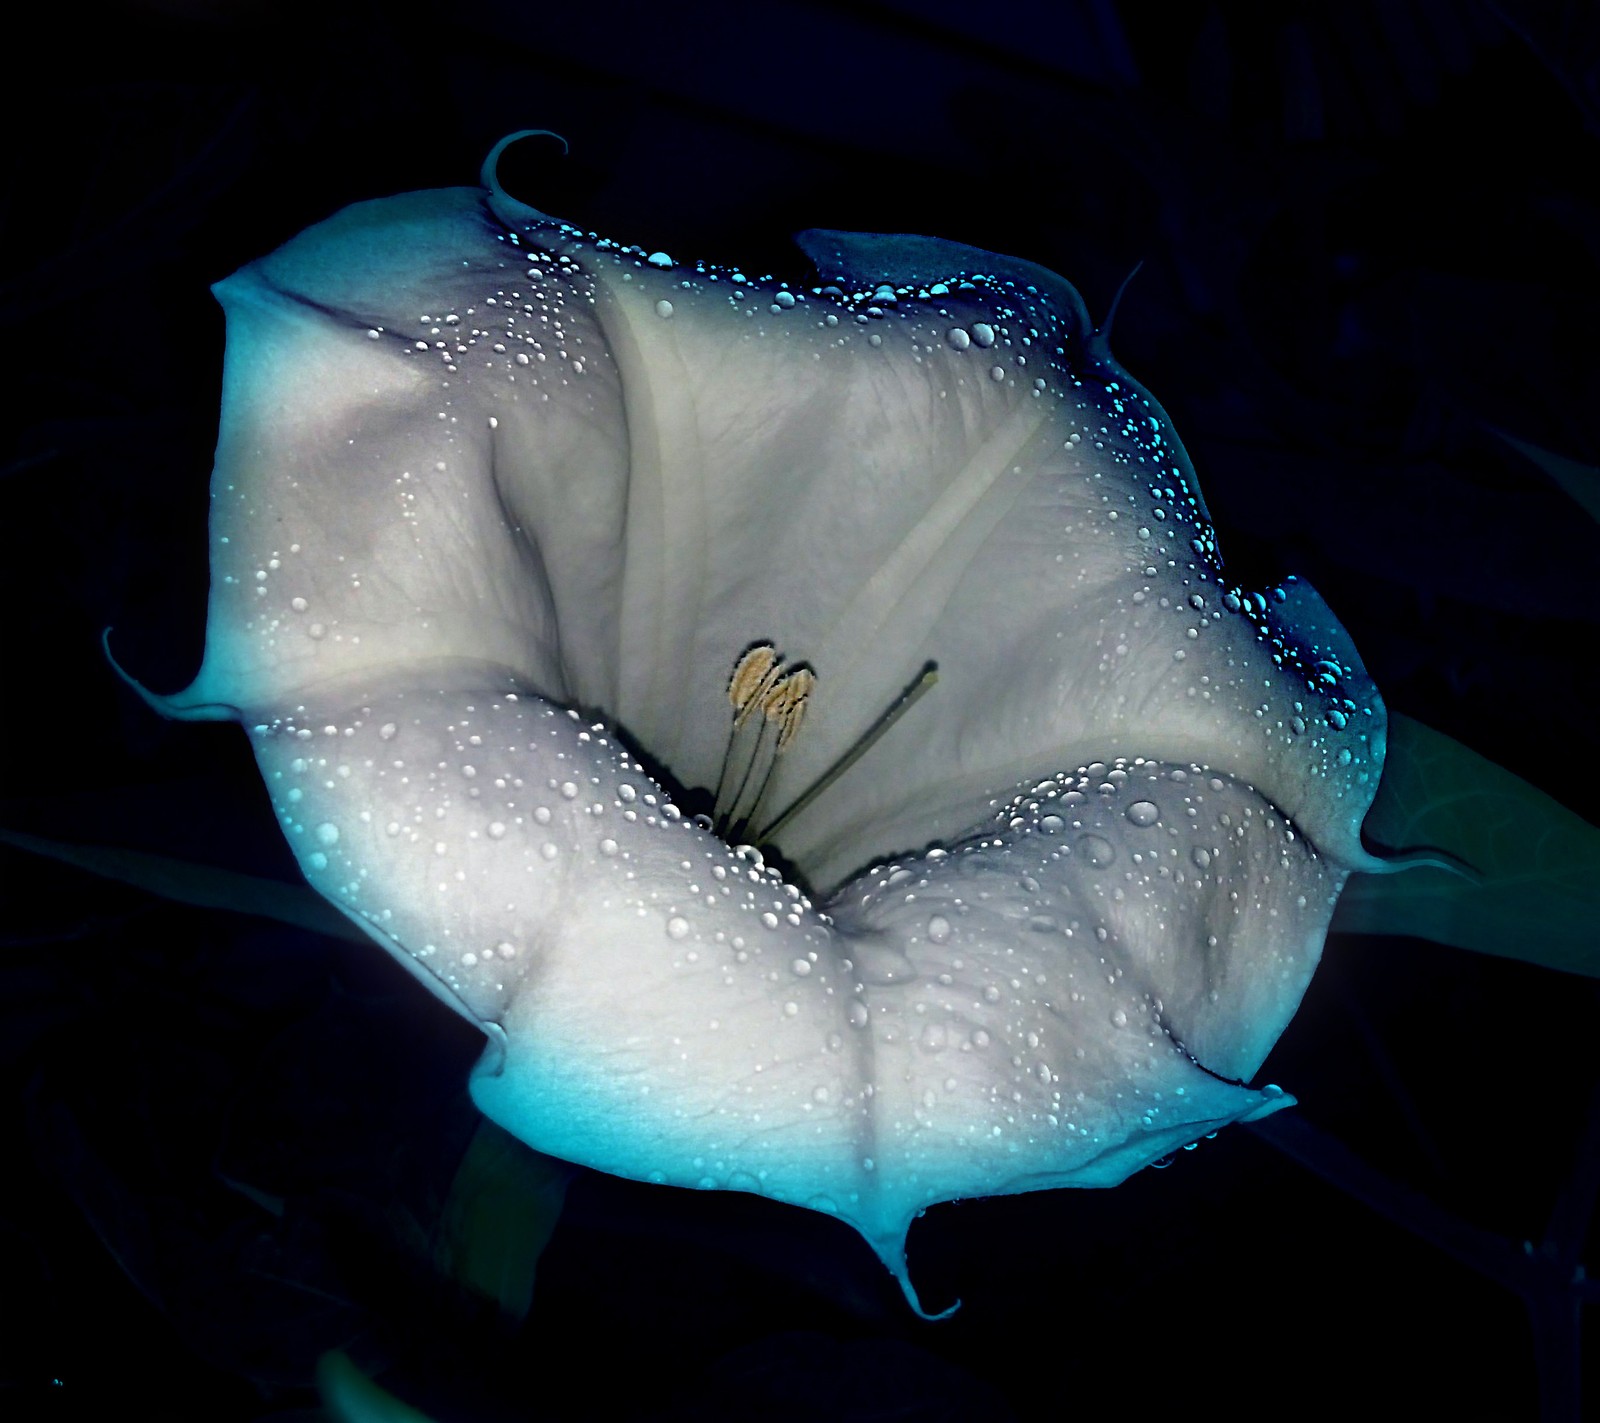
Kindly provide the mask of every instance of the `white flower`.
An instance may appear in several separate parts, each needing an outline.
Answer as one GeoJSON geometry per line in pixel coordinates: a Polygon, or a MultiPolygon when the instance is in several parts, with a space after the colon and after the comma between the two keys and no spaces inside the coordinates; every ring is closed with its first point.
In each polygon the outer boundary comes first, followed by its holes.
{"type": "Polygon", "coordinates": [[[1249,1080],[1299,1004],[1346,873],[1367,864],[1357,833],[1382,767],[1384,712],[1344,632],[1303,583],[1258,596],[1228,587],[1191,468],[1159,406],[1113,362],[1072,287],[1039,267],[933,239],[810,233],[801,244],[835,286],[792,288],[598,239],[520,205],[493,186],[415,194],[352,207],[219,285],[229,342],[213,508],[213,581],[205,665],[189,691],[159,703],[173,715],[241,718],[307,879],[491,1039],[471,1089],[484,1113],[540,1150],[635,1179],[754,1192],[836,1214],[859,1229],[908,1291],[904,1236],[919,1211],[940,1200],[1070,1185],[1105,1186],[1232,1121],[1259,1117],[1293,1100],[1249,1080]],[[724,841],[763,836],[790,879],[724,841]]]}

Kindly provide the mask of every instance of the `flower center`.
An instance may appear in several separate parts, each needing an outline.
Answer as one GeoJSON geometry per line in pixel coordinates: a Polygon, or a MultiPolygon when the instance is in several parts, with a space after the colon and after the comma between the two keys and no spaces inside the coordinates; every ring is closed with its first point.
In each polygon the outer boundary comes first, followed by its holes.
{"type": "Polygon", "coordinates": [[[780,813],[762,822],[763,803],[778,760],[798,737],[817,677],[803,662],[785,663],[770,642],[757,642],[735,660],[726,690],[732,710],[730,730],[715,791],[711,819],[713,831],[731,844],[746,840],[758,847],[772,841],[781,828],[814,801],[858,761],[904,715],[937,680],[937,665],[930,660],[890,706],[820,775],[780,813]]]}

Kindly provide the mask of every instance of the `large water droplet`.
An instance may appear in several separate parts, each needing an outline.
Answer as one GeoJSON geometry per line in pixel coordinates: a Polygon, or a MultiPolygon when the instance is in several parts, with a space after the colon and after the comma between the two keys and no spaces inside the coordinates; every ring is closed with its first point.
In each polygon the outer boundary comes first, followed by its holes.
{"type": "Polygon", "coordinates": [[[690,927],[688,921],[681,916],[675,915],[668,918],[665,926],[668,937],[674,940],[683,940],[689,933],[690,927]]]}
{"type": "Polygon", "coordinates": [[[1130,804],[1125,813],[1127,819],[1134,825],[1141,828],[1147,828],[1157,823],[1161,817],[1158,806],[1151,801],[1141,800],[1130,804]]]}
{"type": "Polygon", "coordinates": [[[948,942],[952,933],[952,927],[950,922],[945,916],[936,914],[930,917],[927,926],[927,936],[932,943],[941,944],[948,942]]]}
{"type": "Polygon", "coordinates": [[[1090,833],[1080,836],[1078,843],[1078,850],[1095,868],[1103,868],[1111,864],[1116,859],[1116,853],[1112,844],[1101,836],[1090,833]]]}
{"type": "Polygon", "coordinates": [[[947,331],[946,340],[953,349],[963,351],[969,348],[971,344],[971,337],[967,330],[956,326],[947,331]]]}
{"type": "Polygon", "coordinates": [[[326,847],[330,847],[338,843],[340,838],[340,832],[337,826],[330,822],[323,822],[316,827],[314,833],[318,843],[326,847]]]}

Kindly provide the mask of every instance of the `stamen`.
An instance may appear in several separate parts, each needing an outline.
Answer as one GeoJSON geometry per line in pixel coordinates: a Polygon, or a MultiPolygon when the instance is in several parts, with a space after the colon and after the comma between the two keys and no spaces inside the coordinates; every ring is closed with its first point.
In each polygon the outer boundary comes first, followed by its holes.
{"type": "MultiPolygon", "coordinates": [[[[776,768],[777,760],[787,749],[799,731],[807,701],[816,681],[815,674],[802,664],[787,671],[765,696],[762,703],[763,719],[777,727],[776,741],[748,811],[741,817],[730,819],[729,837],[736,840],[742,838],[761,805],[776,768]]],[[[735,796],[733,808],[738,807],[745,786],[741,785],[739,794],[735,796]]],[[[757,758],[752,758],[751,769],[755,766],[757,758]]]]}
{"type": "Polygon", "coordinates": [[[742,726],[781,674],[781,663],[771,644],[763,643],[752,647],[736,662],[728,684],[727,692],[734,709],[734,726],[742,726]]]}
{"type": "MultiPolygon", "coordinates": [[[[856,763],[938,680],[937,664],[929,660],[918,676],[852,746],[780,814],[752,838],[757,845],[771,841],[780,829],[826,790],[856,763]]],[[[796,728],[803,704],[796,709],[795,724],[796,728]]],[[[780,729],[780,751],[782,747],[782,733],[780,729]]]]}
{"type": "Polygon", "coordinates": [[[816,681],[814,673],[808,668],[800,666],[789,671],[768,693],[763,703],[763,714],[779,725],[779,732],[775,754],[782,754],[798,733],[807,700],[816,681]]]}
{"type": "MultiPolygon", "coordinates": [[[[722,806],[729,770],[736,744],[749,739],[739,735],[753,713],[761,710],[764,700],[781,675],[781,663],[771,643],[758,643],[751,647],[736,661],[727,686],[727,695],[733,708],[732,729],[726,744],[713,799],[713,820],[720,824],[725,813],[722,806]]],[[[748,778],[750,768],[748,763],[740,780],[740,790],[748,778]]],[[[758,726],[755,750],[759,750],[760,732],[763,728],[758,726]]]]}

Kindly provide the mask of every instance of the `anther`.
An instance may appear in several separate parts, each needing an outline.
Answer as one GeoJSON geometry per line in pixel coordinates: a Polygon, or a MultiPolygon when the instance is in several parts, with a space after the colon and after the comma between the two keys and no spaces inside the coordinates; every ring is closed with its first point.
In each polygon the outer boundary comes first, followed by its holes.
{"type": "Polygon", "coordinates": [[[730,677],[727,689],[729,699],[734,708],[734,727],[742,726],[780,677],[782,671],[780,661],[771,644],[754,645],[739,658],[730,677]]]}

